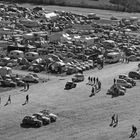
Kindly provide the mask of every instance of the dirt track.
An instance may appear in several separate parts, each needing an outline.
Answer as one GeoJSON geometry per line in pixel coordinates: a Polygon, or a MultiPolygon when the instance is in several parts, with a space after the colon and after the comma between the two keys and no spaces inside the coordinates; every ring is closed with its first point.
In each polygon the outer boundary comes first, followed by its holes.
{"type": "MultiPolygon", "coordinates": [[[[71,76],[67,77],[60,78],[48,77],[51,79],[49,82],[32,86],[28,92],[21,92],[20,93],[20,89],[11,91],[6,94],[2,96],[2,102],[0,110],[0,140],[64,140],[103,140],[128,140],[131,132],[131,125],[135,124],[139,130],[140,126],[139,121],[140,112],[139,114],[139,104],[140,96],[139,91],[140,81],[137,82],[137,86],[133,88],[128,90],[125,96],[121,96],[116,98],[112,98],[106,95],[106,92],[113,82],[113,78],[119,74],[126,73],[131,70],[137,68],[137,63],[132,63],[128,64],[115,64],[111,66],[107,66],[101,71],[95,69],[84,73],[86,78],[90,75],[97,76],[101,79],[103,87],[101,92],[95,96],[90,98],[88,97],[91,92],[91,87],[86,85],[87,79],[83,82],[78,84],[76,88],[68,91],[64,91],[64,86],[66,81],[70,80],[71,76]],[[21,128],[20,123],[22,119],[25,115],[30,115],[41,110],[47,108],[58,114],[59,117],[56,123],[51,124],[37,129],[33,128],[21,128]],[[112,113],[119,113],[119,123],[118,127],[114,128],[109,127],[110,120],[112,113]],[[12,104],[4,107],[4,103],[6,102],[7,98],[7,94],[12,94],[12,104]],[[22,106],[22,104],[25,100],[26,93],[28,93],[30,97],[30,102],[28,105],[22,106]]],[[[140,134],[134,139],[140,139],[140,134]]]]}

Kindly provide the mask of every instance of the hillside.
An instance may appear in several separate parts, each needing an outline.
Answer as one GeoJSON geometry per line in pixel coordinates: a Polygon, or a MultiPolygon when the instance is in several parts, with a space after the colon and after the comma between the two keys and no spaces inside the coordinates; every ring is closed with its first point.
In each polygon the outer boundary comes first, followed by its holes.
{"type": "MultiPolygon", "coordinates": [[[[26,2],[27,3],[41,4],[52,5],[69,6],[81,7],[90,8],[100,9],[113,10],[119,11],[136,12],[140,12],[139,5],[140,7],[140,0],[13,0],[12,1],[13,2],[24,3],[26,2]]],[[[12,0],[10,0],[6,0],[10,2],[11,2],[11,1],[12,0]]]]}

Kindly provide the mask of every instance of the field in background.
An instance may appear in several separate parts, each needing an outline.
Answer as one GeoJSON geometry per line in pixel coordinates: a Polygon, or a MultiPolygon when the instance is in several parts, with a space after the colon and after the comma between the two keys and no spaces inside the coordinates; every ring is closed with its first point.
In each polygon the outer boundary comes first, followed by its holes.
{"type": "MultiPolygon", "coordinates": [[[[89,13],[95,13],[102,18],[106,18],[108,19],[112,16],[114,16],[120,19],[125,17],[126,18],[130,18],[131,16],[135,16],[139,18],[140,18],[140,14],[139,13],[135,13],[121,12],[114,11],[108,10],[106,10],[92,9],[86,8],[74,7],[58,6],[53,6],[47,5],[49,6],[44,6],[40,5],[41,6],[47,10],[48,11],[52,11],[56,10],[67,11],[76,13],[81,14],[87,15],[89,13]]],[[[28,8],[32,8],[37,6],[39,5],[26,4],[21,4],[21,6],[28,7],[28,8]]],[[[102,0],[104,1],[106,0],[102,0]]]]}

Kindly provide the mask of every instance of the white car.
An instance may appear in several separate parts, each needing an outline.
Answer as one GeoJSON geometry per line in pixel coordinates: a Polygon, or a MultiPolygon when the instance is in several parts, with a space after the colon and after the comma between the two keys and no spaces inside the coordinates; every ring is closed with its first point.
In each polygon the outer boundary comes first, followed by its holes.
{"type": "Polygon", "coordinates": [[[84,81],[84,75],[80,73],[77,73],[77,75],[76,73],[72,79],[73,82],[79,82],[84,81]]]}
{"type": "Polygon", "coordinates": [[[26,75],[25,78],[24,76],[22,80],[25,82],[27,82],[38,83],[39,81],[39,79],[38,78],[33,76],[34,75],[26,75]]]}
{"type": "Polygon", "coordinates": [[[132,84],[128,83],[126,80],[122,79],[118,79],[116,80],[116,84],[117,84],[124,87],[128,88],[132,88],[132,84]]]}

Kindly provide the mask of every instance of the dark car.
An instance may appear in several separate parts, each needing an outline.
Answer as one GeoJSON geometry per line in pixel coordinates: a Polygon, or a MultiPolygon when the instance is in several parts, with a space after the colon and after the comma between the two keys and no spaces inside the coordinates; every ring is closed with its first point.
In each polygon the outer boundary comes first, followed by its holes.
{"type": "Polygon", "coordinates": [[[41,127],[42,126],[42,122],[34,117],[32,116],[25,116],[22,121],[22,125],[26,125],[34,127],[41,127]]]}
{"type": "Polygon", "coordinates": [[[139,72],[131,71],[130,71],[128,75],[130,78],[136,79],[140,79],[140,73],[139,72]]]}
{"type": "Polygon", "coordinates": [[[71,89],[76,87],[76,83],[75,83],[71,81],[72,82],[67,82],[65,86],[65,88],[66,90],[71,89]]]}

